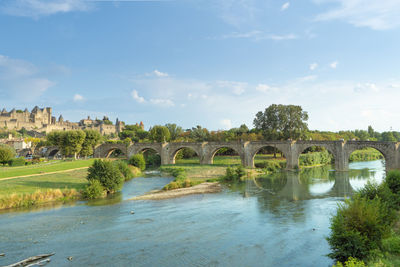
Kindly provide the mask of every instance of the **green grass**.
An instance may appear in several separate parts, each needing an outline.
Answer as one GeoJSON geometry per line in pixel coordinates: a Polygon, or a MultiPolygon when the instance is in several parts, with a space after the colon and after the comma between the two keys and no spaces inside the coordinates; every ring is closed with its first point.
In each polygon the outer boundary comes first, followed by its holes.
{"type": "Polygon", "coordinates": [[[19,194],[33,193],[38,190],[45,191],[49,189],[75,189],[78,191],[84,188],[87,183],[86,177],[87,173],[86,168],[82,170],[77,170],[69,172],[60,173],[43,175],[34,176],[22,178],[18,178],[9,180],[0,181],[0,197],[7,195],[14,194],[12,193],[19,194]]]}
{"type": "Polygon", "coordinates": [[[19,167],[0,167],[0,179],[9,177],[29,175],[46,173],[60,171],[85,167],[89,167],[93,163],[94,159],[89,159],[87,160],[65,161],[52,161],[47,164],[43,164],[31,165],[19,167]]]}
{"type": "MultiPolygon", "coordinates": [[[[241,161],[239,156],[215,156],[213,161],[213,165],[218,166],[225,166],[225,167],[233,165],[240,165],[241,161]]],[[[257,154],[254,159],[255,163],[274,159],[273,154],[257,154]]],[[[199,164],[199,158],[197,157],[198,158],[182,159],[176,160],[176,164],[180,165],[187,164],[193,164],[191,165],[199,164]]],[[[280,156],[282,155],[278,154],[277,155],[277,160],[281,161],[285,161],[286,160],[280,156]]]]}

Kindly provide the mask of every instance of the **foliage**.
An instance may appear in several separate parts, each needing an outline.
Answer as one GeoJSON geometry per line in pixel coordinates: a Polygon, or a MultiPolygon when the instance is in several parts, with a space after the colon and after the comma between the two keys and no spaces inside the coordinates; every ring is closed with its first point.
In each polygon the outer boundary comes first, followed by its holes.
{"type": "Polygon", "coordinates": [[[383,155],[377,150],[373,148],[367,148],[365,149],[357,150],[351,153],[349,160],[350,162],[365,161],[369,161],[381,159],[383,158],[383,155]]]}
{"type": "Polygon", "coordinates": [[[171,136],[169,131],[167,127],[165,126],[155,125],[157,126],[152,127],[150,131],[149,132],[149,139],[156,142],[167,142],[170,140],[171,136]]]}
{"type": "Polygon", "coordinates": [[[175,168],[177,169],[167,169],[168,172],[174,177],[175,177],[175,180],[166,185],[163,189],[166,190],[171,190],[181,188],[185,188],[193,186],[199,183],[200,182],[194,182],[187,178],[185,170],[180,168],[175,168]]]}
{"type": "Polygon", "coordinates": [[[133,172],[132,171],[129,167],[127,163],[125,161],[121,160],[118,160],[113,162],[119,170],[124,178],[125,181],[127,181],[133,178],[134,176],[133,172]]]}
{"type": "Polygon", "coordinates": [[[16,166],[24,166],[26,162],[24,157],[20,157],[18,158],[14,158],[12,159],[8,162],[9,166],[15,167],[16,166]]]}
{"type": "Polygon", "coordinates": [[[98,180],[107,192],[108,193],[112,193],[121,189],[122,187],[124,178],[122,176],[119,170],[112,162],[103,160],[95,160],[92,166],[88,168],[88,173],[87,178],[89,181],[94,180],[98,180]]]}
{"type": "Polygon", "coordinates": [[[141,171],[145,170],[146,166],[146,162],[144,158],[143,154],[139,153],[140,154],[133,155],[129,160],[129,164],[139,168],[141,171]]]}
{"type": "Polygon", "coordinates": [[[123,140],[127,138],[129,138],[134,142],[138,142],[147,138],[148,136],[148,132],[144,130],[138,125],[126,125],[122,132],[119,133],[119,136],[121,140],[123,140]]]}
{"type": "Polygon", "coordinates": [[[364,262],[355,258],[351,257],[349,257],[349,258],[343,265],[341,262],[337,262],[335,266],[334,264],[333,267],[364,267],[366,266],[364,262]]]}
{"type": "Polygon", "coordinates": [[[167,127],[170,133],[170,140],[172,141],[178,139],[178,137],[182,134],[183,130],[182,127],[178,126],[174,123],[169,123],[164,126],[167,127]]]}
{"type": "Polygon", "coordinates": [[[160,155],[159,155],[155,153],[145,153],[147,152],[143,153],[145,160],[146,166],[153,167],[160,166],[161,164],[161,159],[160,155]]]}
{"type": "Polygon", "coordinates": [[[308,129],[306,122],[308,119],[308,113],[302,110],[301,106],[289,105],[279,105],[273,104],[266,108],[264,112],[260,111],[257,113],[253,123],[256,129],[262,131],[264,137],[268,140],[277,140],[298,139],[305,136],[305,133],[308,129]]]}
{"type": "Polygon", "coordinates": [[[103,196],[105,191],[104,187],[102,185],[99,180],[90,180],[88,185],[85,188],[82,193],[84,198],[87,199],[95,199],[103,196]]]}
{"type": "Polygon", "coordinates": [[[241,180],[242,177],[246,175],[246,172],[243,166],[241,165],[239,165],[235,167],[237,168],[228,167],[227,166],[226,171],[224,179],[227,181],[237,181],[241,180]]]}
{"type": "Polygon", "coordinates": [[[101,140],[101,135],[98,131],[87,129],[89,130],[84,130],[85,136],[85,137],[84,141],[82,145],[82,149],[80,151],[80,155],[84,156],[85,157],[92,155],[93,155],[94,149],[94,148],[101,140]]]}
{"type": "Polygon", "coordinates": [[[268,161],[264,161],[256,163],[255,162],[255,167],[258,168],[264,169],[266,172],[271,173],[277,172],[284,168],[285,166],[284,162],[278,162],[274,160],[266,160],[268,161]]]}
{"type": "Polygon", "coordinates": [[[8,163],[14,156],[15,154],[15,150],[11,147],[7,145],[0,144],[0,163],[4,165],[8,163]]]}
{"type": "Polygon", "coordinates": [[[192,128],[189,132],[190,134],[190,138],[195,141],[202,142],[202,141],[206,141],[209,139],[210,135],[209,131],[205,128],[203,128],[199,125],[196,125],[198,126],[192,128]]]}
{"type": "Polygon", "coordinates": [[[356,195],[353,200],[347,200],[344,204],[340,204],[336,214],[331,220],[331,233],[327,240],[332,250],[329,256],[340,261],[345,261],[350,257],[354,257],[362,260],[367,258],[370,254],[372,250],[379,249],[383,238],[389,235],[391,223],[393,222],[393,217],[385,202],[378,197],[371,199],[364,198],[356,195]]]}
{"type": "Polygon", "coordinates": [[[303,154],[300,154],[299,158],[299,162],[300,166],[309,166],[320,165],[329,164],[332,162],[333,158],[331,154],[327,151],[325,150],[321,152],[315,152],[303,154]]]}
{"type": "Polygon", "coordinates": [[[76,155],[81,151],[83,143],[85,142],[86,135],[84,131],[80,130],[71,130],[67,131],[55,131],[51,132],[46,136],[49,143],[52,145],[56,146],[61,149],[63,156],[71,156],[73,155],[76,159],[76,155]]]}
{"type": "Polygon", "coordinates": [[[385,181],[388,187],[392,192],[393,193],[397,195],[400,195],[400,170],[393,170],[389,171],[385,179],[385,181]]]}

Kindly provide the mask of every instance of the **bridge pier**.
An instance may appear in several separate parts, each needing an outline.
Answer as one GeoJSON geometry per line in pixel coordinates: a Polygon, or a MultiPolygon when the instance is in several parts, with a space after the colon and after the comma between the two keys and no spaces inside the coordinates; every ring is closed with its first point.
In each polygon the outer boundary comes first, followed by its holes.
{"type": "Polygon", "coordinates": [[[334,146],[335,148],[335,156],[334,154],[335,160],[335,170],[340,171],[348,171],[349,167],[349,159],[348,161],[349,156],[346,152],[345,149],[344,145],[345,145],[344,141],[336,141],[334,146]]]}

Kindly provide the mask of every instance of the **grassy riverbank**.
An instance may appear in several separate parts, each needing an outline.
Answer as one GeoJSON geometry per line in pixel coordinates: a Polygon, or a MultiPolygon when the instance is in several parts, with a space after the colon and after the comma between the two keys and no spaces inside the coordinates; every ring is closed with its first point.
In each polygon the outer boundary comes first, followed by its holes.
{"type": "Polygon", "coordinates": [[[93,164],[94,159],[90,159],[86,160],[64,161],[52,161],[45,163],[40,164],[23,166],[19,167],[0,167],[0,182],[4,178],[31,175],[42,174],[54,172],[63,171],[81,168],[88,167],[93,164]]]}

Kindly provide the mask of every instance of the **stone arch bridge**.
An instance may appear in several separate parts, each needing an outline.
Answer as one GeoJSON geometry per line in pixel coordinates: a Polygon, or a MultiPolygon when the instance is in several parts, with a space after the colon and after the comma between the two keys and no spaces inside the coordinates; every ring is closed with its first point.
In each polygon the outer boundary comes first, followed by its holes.
{"type": "Polygon", "coordinates": [[[368,147],[374,148],[382,153],[386,162],[386,169],[395,169],[400,168],[400,156],[399,143],[391,142],[359,141],[245,141],[247,142],[239,141],[235,142],[182,142],[160,143],[135,143],[128,146],[124,144],[110,144],[106,143],[99,146],[95,149],[94,156],[98,158],[107,158],[114,150],[119,149],[122,153],[128,157],[152,149],[161,156],[161,165],[174,164],[177,153],[184,148],[189,148],[195,151],[199,157],[201,164],[212,164],[214,156],[219,149],[224,148],[230,148],[236,151],[240,157],[243,165],[247,167],[254,167],[254,158],[258,151],[265,147],[274,147],[281,151],[287,161],[287,169],[294,169],[298,168],[298,160],[301,153],[308,148],[314,146],[318,146],[326,148],[333,156],[335,160],[335,170],[344,171],[348,170],[350,154],[356,150],[368,147]]]}

